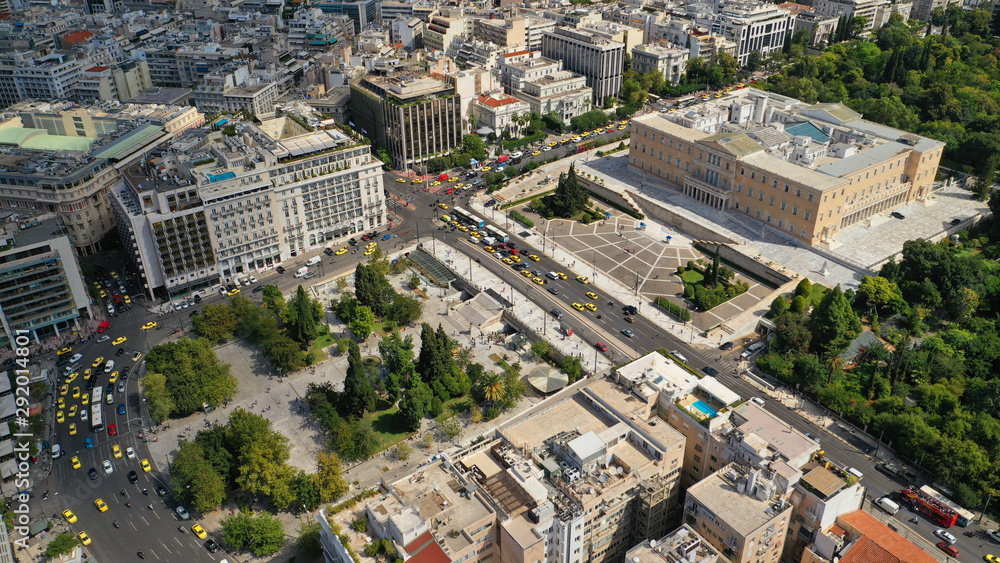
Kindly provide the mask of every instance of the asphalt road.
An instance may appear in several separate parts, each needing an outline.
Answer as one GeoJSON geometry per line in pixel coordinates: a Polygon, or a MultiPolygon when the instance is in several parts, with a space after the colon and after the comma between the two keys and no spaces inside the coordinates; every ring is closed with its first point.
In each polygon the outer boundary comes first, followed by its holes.
{"type": "MultiPolygon", "coordinates": [[[[139,461],[150,456],[144,442],[139,436],[144,434],[137,380],[144,357],[134,363],[131,358],[135,350],[143,353],[168,337],[173,330],[164,326],[164,320],[150,315],[144,302],[138,300],[131,309],[109,319],[111,327],[106,333],[112,340],[98,343],[98,336],[73,346],[72,354],[83,354],[79,376],[71,383],[64,412],[74,405],[81,409],[91,409],[92,405],[82,405],[82,394],[87,393],[82,371],[89,367],[94,370],[95,387],[107,385],[109,377],[102,368],[91,368],[97,357],[115,360],[115,368],[120,374],[125,366],[130,368],[124,393],[114,392],[112,405],[101,400],[105,429],[96,433],[91,430],[90,421],[81,421],[79,414],[60,424],[50,415],[55,427],[52,443],[61,445],[64,453],[60,459],[53,460],[51,474],[36,490],[36,499],[42,511],[65,524],[62,511],[69,508],[79,520],[70,526],[75,534],[84,530],[93,542],[87,549],[100,561],[138,560],[137,552],[142,549],[146,560],[179,561],[219,561],[226,553],[210,554],[192,533],[181,533],[178,529],[181,523],[174,510],[178,503],[169,495],[161,499],[154,492],[155,484],[168,485],[159,478],[159,471],[143,472],[139,461]],[[159,330],[142,331],[141,326],[150,320],[158,320],[159,330]],[[100,497],[109,509],[102,514],[93,503],[100,497]],[[104,459],[112,462],[113,472],[106,475],[102,467],[104,459]],[[137,472],[137,484],[129,483],[127,476],[130,471],[137,472]],[[72,387],[80,386],[81,398],[72,399],[72,387]],[[79,457],[81,468],[74,470],[71,465],[73,456],[79,457]],[[116,347],[111,341],[124,335],[128,340],[116,347]],[[92,467],[98,472],[98,478],[92,481],[87,474],[92,467]],[[69,424],[76,422],[77,435],[69,436],[69,424]],[[114,445],[120,446],[121,458],[115,459],[112,449],[114,445]],[[128,446],[134,448],[136,457],[130,460],[126,454],[128,446]],[[116,424],[118,435],[111,436],[108,429],[111,424],[116,424]],[[126,414],[118,415],[118,404],[125,404],[126,414]],[[84,447],[87,437],[94,441],[91,450],[84,447]],[[115,351],[122,347],[127,351],[116,358],[115,351]],[[112,524],[117,520],[121,527],[116,529],[112,524]],[[148,497],[142,494],[143,488],[148,489],[148,497]]],[[[183,523],[188,530],[197,520],[189,520],[183,523]]],[[[139,293],[130,286],[130,294],[139,293]]]]}
{"type": "MultiPolygon", "coordinates": [[[[601,342],[609,345],[608,355],[614,363],[620,363],[627,357],[638,357],[658,348],[678,351],[688,359],[687,364],[698,371],[710,366],[720,371],[716,378],[744,398],[762,395],[761,391],[746,380],[732,373],[725,373],[716,360],[715,350],[694,347],[662,329],[643,315],[641,302],[609,304],[593,284],[583,284],[574,279],[580,275],[590,277],[594,274],[592,266],[585,264],[573,271],[526,243],[517,233],[525,229],[513,224],[503,224],[499,211],[483,215],[485,222],[509,233],[524,262],[542,274],[545,285],[537,285],[482,249],[482,245],[472,245],[468,234],[450,228],[439,230],[440,222],[435,219],[442,211],[437,204],[440,197],[391,180],[396,176],[386,174],[386,190],[406,199],[412,199],[415,210],[400,207],[395,210],[404,220],[395,231],[409,237],[420,224],[421,242],[432,245],[432,239],[443,241],[467,256],[453,259],[475,261],[516,289],[546,311],[556,307],[564,313],[562,321],[572,327],[575,334],[591,345],[601,342]],[[637,305],[641,314],[633,316],[635,322],[627,323],[621,307],[626,304],[637,305]],[[598,311],[577,311],[571,303],[595,303],[598,311]],[[567,280],[553,281],[543,276],[548,271],[565,272],[567,280]],[[630,338],[620,333],[626,327],[635,334],[630,338]],[[550,287],[559,288],[558,296],[546,291],[550,287]],[[590,290],[600,297],[595,300],[585,295],[590,290]],[[538,262],[527,259],[531,253],[541,258],[538,262]]],[[[876,470],[876,443],[851,427],[836,422],[823,429],[777,400],[767,400],[764,408],[794,428],[818,438],[827,458],[845,467],[853,467],[864,474],[862,481],[872,499],[899,491],[911,483],[894,479],[876,470]]],[[[975,524],[966,529],[955,527],[950,531],[958,537],[963,559],[1000,552],[1000,546],[986,539],[981,527],[975,524]],[[964,531],[973,531],[977,537],[963,536],[964,531]]],[[[910,527],[934,545],[938,540],[933,534],[936,528],[920,514],[918,526],[907,521],[912,515],[904,505],[896,516],[899,528],[910,527]]],[[[467,207],[469,192],[458,197],[457,205],[467,207]]],[[[559,322],[549,315],[549,322],[559,322]]]]}

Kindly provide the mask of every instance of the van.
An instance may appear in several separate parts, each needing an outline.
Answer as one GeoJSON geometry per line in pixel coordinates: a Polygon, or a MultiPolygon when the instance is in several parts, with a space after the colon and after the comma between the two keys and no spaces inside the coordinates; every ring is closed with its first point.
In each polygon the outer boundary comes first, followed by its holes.
{"type": "Polygon", "coordinates": [[[758,397],[751,397],[750,401],[764,408],[765,402],[762,398],[758,397]]]}
{"type": "Polygon", "coordinates": [[[875,500],[875,504],[877,505],[891,515],[895,515],[899,511],[900,507],[898,504],[887,497],[882,497],[875,500]]]}
{"type": "Polygon", "coordinates": [[[550,271],[545,274],[549,279],[554,280],[558,280],[559,278],[558,274],[554,271],[550,271]]]}
{"type": "Polygon", "coordinates": [[[297,270],[294,276],[296,278],[301,278],[305,276],[309,271],[309,267],[302,267],[297,270]]]}
{"type": "Polygon", "coordinates": [[[80,368],[81,364],[78,362],[70,365],[65,368],[63,372],[64,377],[68,376],[72,373],[80,368]]]}
{"type": "Polygon", "coordinates": [[[669,352],[671,353],[670,354],[679,360],[684,363],[688,362],[687,358],[677,350],[673,350],[669,352]]]}
{"type": "Polygon", "coordinates": [[[57,459],[61,457],[62,453],[61,445],[57,444],[54,444],[51,451],[52,459],[57,459]]]}
{"type": "Polygon", "coordinates": [[[306,262],[306,266],[314,266],[320,264],[321,260],[322,260],[320,256],[316,256],[311,258],[306,262]]]}
{"type": "Polygon", "coordinates": [[[510,158],[514,159],[518,159],[523,157],[523,153],[519,151],[517,152],[515,152],[510,155],[510,158]]]}
{"type": "Polygon", "coordinates": [[[848,474],[855,476],[859,481],[863,478],[863,473],[858,470],[857,469],[852,467],[848,467],[846,470],[848,474]]]}
{"type": "Polygon", "coordinates": [[[107,393],[106,396],[106,403],[109,405],[113,404],[114,400],[114,397],[112,393],[107,393]]]}
{"type": "Polygon", "coordinates": [[[758,352],[762,350],[766,347],[766,343],[758,341],[752,344],[743,351],[740,356],[741,360],[747,360],[758,352]]]}
{"type": "Polygon", "coordinates": [[[483,240],[483,244],[488,245],[486,246],[491,246],[495,245],[496,241],[497,240],[493,237],[484,237],[483,240]]]}

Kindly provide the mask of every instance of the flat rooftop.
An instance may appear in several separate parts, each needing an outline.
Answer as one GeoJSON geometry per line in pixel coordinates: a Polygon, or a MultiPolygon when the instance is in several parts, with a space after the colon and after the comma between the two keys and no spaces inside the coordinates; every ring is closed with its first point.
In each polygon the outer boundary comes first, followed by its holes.
{"type": "Polygon", "coordinates": [[[753,434],[763,440],[784,457],[790,460],[794,460],[811,451],[819,449],[819,445],[797,430],[793,428],[753,402],[748,401],[735,409],[730,420],[733,425],[746,435],[753,434]]]}
{"type": "Polygon", "coordinates": [[[696,531],[686,524],[658,540],[647,540],[629,550],[626,554],[625,561],[639,563],[662,563],[678,561],[693,561],[697,563],[714,563],[727,561],[719,551],[709,543],[696,531]],[[693,555],[693,559],[688,558],[693,555]]]}
{"type": "Polygon", "coordinates": [[[687,492],[688,497],[696,501],[717,517],[725,522],[728,527],[742,536],[748,536],[774,518],[781,511],[771,511],[775,501],[761,501],[737,490],[737,485],[723,474],[729,471],[728,467],[722,469],[690,487],[687,492]]]}
{"type": "Polygon", "coordinates": [[[530,448],[539,446],[557,434],[576,429],[581,435],[593,430],[598,434],[617,423],[597,413],[582,397],[580,393],[576,393],[570,397],[521,420],[513,425],[501,429],[501,433],[516,447],[526,446],[530,448]]]}

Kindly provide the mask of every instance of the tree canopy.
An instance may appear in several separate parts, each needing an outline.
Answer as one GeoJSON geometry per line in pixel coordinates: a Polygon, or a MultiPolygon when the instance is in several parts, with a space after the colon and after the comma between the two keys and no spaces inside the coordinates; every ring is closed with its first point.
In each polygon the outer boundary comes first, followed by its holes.
{"type": "Polygon", "coordinates": [[[167,342],[154,347],[146,357],[147,370],[151,374],[159,374],[163,376],[163,381],[155,379],[146,388],[152,391],[161,389],[165,394],[162,404],[169,405],[168,415],[176,417],[187,416],[201,409],[205,403],[214,409],[234,396],[237,388],[237,380],[230,372],[229,365],[220,363],[208,340],[182,338],[175,342],[167,342]]]}

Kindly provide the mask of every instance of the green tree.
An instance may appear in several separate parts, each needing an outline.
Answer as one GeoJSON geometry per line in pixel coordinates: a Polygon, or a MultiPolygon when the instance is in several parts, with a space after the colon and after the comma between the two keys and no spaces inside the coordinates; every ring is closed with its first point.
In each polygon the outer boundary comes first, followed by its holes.
{"type": "Polygon", "coordinates": [[[274,285],[269,284],[264,286],[262,293],[262,301],[264,307],[274,312],[278,318],[285,318],[286,301],[284,296],[280,290],[274,285]]]}
{"type": "Polygon", "coordinates": [[[906,307],[902,294],[897,284],[887,279],[880,276],[864,276],[857,290],[857,298],[860,302],[874,306],[883,310],[883,314],[887,312],[892,312],[900,308],[906,307]]]}
{"type": "Polygon", "coordinates": [[[370,308],[366,306],[358,306],[355,311],[353,317],[348,324],[348,329],[359,338],[366,339],[375,330],[376,320],[370,308]]]}
{"type": "Polygon", "coordinates": [[[772,302],[770,308],[770,314],[771,318],[776,318],[784,314],[788,309],[788,302],[784,296],[778,295],[772,302]]]}
{"type": "Polygon", "coordinates": [[[224,541],[237,549],[249,549],[256,557],[265,557],[278,552],[284,544],[285,538],[284,524],[276,517],[265,513],[253,515],[249,513],[241,512],[226,517],[221,521],[224,541]]]}
{"type": "Polygon", "coordinates": [[[47,547],[45,553],[47,557],[54,559],[71,552],[74,548],[80,544],[79,539],[71,532],[63,532],[54,537],[47,547]]]}
{"type": "Polygon", "coordinates": [[[804,297],[800,295],[796,295],[792,300],[790,310],[794,313],[805,313],[808,307],[808,303],[804,297]]]}
{"type": "Polygon", "coordinates": [[[842,353],[862,329],[860,321],[850,305],[839,285],[826,294],[817,307],[815,307],[810,317],[809,326],[813,337],[812,342],[813,351],[822,356],[836,356],[842,353]]]}
{"type": "Polygon", "coordinates": [[[343,466],[340,458],[334,453],[319,451],[317,455],[317,471],[311,478],[313,483],[319,490],[321,502],[331,502],[343,496],[350,489],[343,476],[343,466]]]}
{"type": "Polygon", "coordinates": [[[589,198],[589,194],[580,183],[575,170],[575,166],[571,165],[568,173],[560,174],[555,193],[548,198],[547,206],[559,217],[571,217],[584,209],[589,198]]]}
{"type": "Polygon", "coordinates": [[[288,507],[294,499],[292,495],[291,485],[295,472],[287,463],[290,456],[290,450],[288,439],[280,433],[273,430],[271,421],[254,413],[238,408],[231,413],[230,420],[226,427],[226,439],[231,448],[235,450],[235,485],[247,493],[268,495],[275,506],[282,508],[288,507]]]}
{"type": "Polygon", "coordinates": [[[413,453],[413,449],[406,441],[398,443],[394,450],[394,454],[396,458],[402,461],[406,461],[413,453]]]}
{"type": "Polygon", "coordinates": [[[307,349],[309,345],[318,335],[317,324],[322,320],[322,309],[320,304],[309,296],[303,286],[299,285],[294,296],[289,303],[286,314],[288,319],[288,332],[290,337],[301,344],[303,349],[307,349]]]}
{"type": "Polygon", "coordinates": [[[191,319],[194,332],[214,344],[225,341],[233,337],[237,328],[237,319],[228,304],[206,304],[200,312],[191,319]]]}
{"type": "Polygon", "coordinates": [[[399,404],[399,409],[398,413],[401,420],[401,425],[409,431],[415,431],[419,429],[422,421],[426,413],[427,407],[423,396],[425,392],[430,395],[429,391],[421,386],[417,386],[407,390],[399,404]]]}
{"type": "Polygon", "coordinates": [[[747,61],[743,68],[746,72],[751,73],[757,72],[763,63],[764,58],[760,51],[761,50],[753,50],[748,56],[747,61]]]}
{"type": "Polygon", "coordinates": [[[363,362],[358,345],[352,341],[348,353],[348,361],[349,365],[344,384],[344,391],[340,399],[342,413],[346,416],[363,417],[365,413],[374,409],[376,397],[363,362]]]}
{"type": "Polygon", "coordinates": [[[394,298],[393,302],[388,311],[387,317],[398,325],[402,326],[415,321],[421,317],[422,313],[422,302],[418,299],[410,295],[397,294],[394,298]]]}
{"type": "Polygon", "coordinates": [[[237,380],[230,372],[230,366],[219,362],[209,342],[204,339],[193,340],[182,338],[175,342],[167,342],[154,347],[146,357],[147,370],[151,373],[159,373],[165,376],[165,388],[173,403],[171,415],[180,417],[189,415],[203,408],[203,403],[216,408],[233,397],[237,387],[237,380]]]}
{"type": "Polygon", "coordinates": [[[797,296],[802,296],[807,299],[811,298],[812,290],[812,284],[808,278],[803,278],[796,287],[794,294],[797,296]]]}
{"type": "Polygon", "coordinates": [[[161,421],[167,420],[175,409],[175,404],[172,396],[166,387],[166,377],[163,373],[148,372],[146,376],[140,380],[146,399],[147,407],[151,416],[154,420],[161,421]]]}
{"type": "Polygon", "coordinates": [[[549,344],[545,341],[540,339],[532,343],[531,347],[531,351],[537,358],[544,359],[547,355],[549,351],[549,344]]]}
{"type": "Polygon", "coordinates": [[[332,446],[342,458],[351,461],[358,461],[366,459],[377,453],[381,446],[381,442],[379,436],[374,430],[369,422],[365,420],[351,420],[340,423],[333,433],[332,446]]]}
{"type": "Polygon", "coordinates": [[[996,178],[997,160],[995,155],[986,160],[972,188],[972,190],[978,200],[983,201],[988,201],[993,191],[993,187],[996,178]]]}
{"type": "Polygon", "coordinates": [[[307,558],[319,558],[323,553],[323,548],[321,540],[321,526],[319,522],[312,520],[299,524],[297,546],[305,554],[307,558]]]}
{"type": "Polygon", "coordinates": [[[413,337],[409,335],[404,338],[399,333],[395,332],[380,340],[379,345],[379,353],[383,360],[383,364],[389,373],[396,374],[403,381],[407,381],[414,371],[415,365],[414,361],[415,357],[413,337]]]}
{"type": "Polygon", "coordinates": [[[219,507],[228,494],[226,482],[213,465],[205,457],[203,448],[199,443],[193,442],[181,441],[177,452],[171,465],[171,475],[175,493],[184,504],[204,513],[210,512],[219,507]]]}

